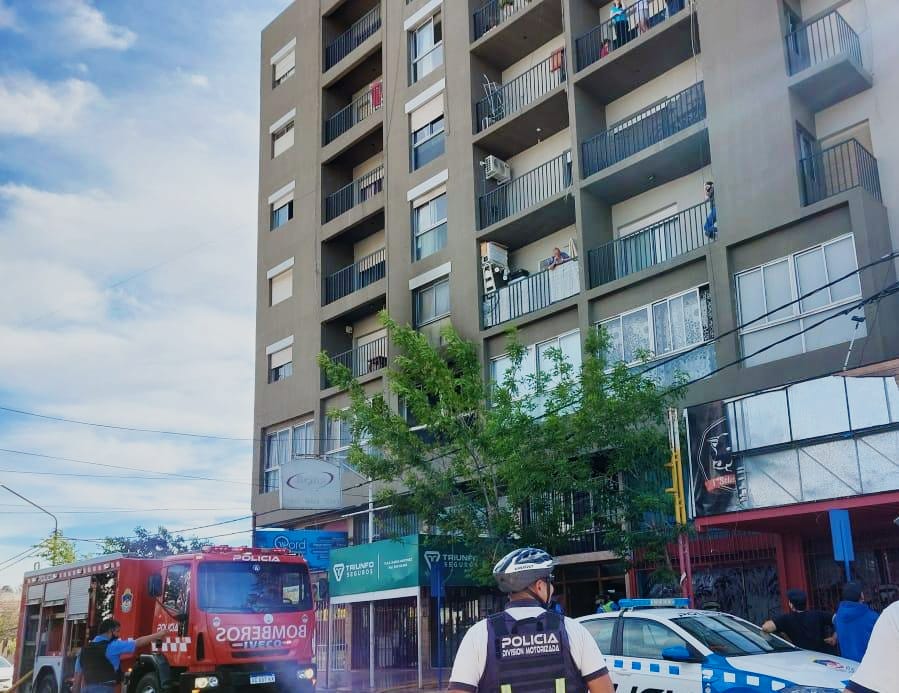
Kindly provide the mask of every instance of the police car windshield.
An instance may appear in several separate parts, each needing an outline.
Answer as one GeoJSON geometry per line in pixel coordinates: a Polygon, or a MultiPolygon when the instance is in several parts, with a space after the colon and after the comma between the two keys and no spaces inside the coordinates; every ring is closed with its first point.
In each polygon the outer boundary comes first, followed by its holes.
{"type": "Polygon", "coordinates": [[[726,615],[692,615],[672,619],[675,623],[709,648],[713,653],[725,656],[755,655],[796,650],[794,646],[775,636],[765,633],[759,628],[751,624],[726,615]]]}
{"type": "Polygon", "coordinates": [[[197,602],[200,609],[205,611],[223,613],[290,612],[311,609],[311,597],[308,569],[303,565],[284,563],[235,562],[210,562],[199,565],[197,602]]]}

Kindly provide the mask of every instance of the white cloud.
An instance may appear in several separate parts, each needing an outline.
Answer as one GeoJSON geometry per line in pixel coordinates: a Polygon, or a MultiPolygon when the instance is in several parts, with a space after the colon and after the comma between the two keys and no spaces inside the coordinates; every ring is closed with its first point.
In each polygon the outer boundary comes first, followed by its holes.
{"type": "Polygon", "coordinates": [[[20,31],[21,27],[19,26],[17,16],[15,12],[12,8],[5,4],[4,0],[0,0],[0,30],[7,29],[7,30],[20,31]]]}
{"type": "Polygon", "coordinates": [[[85,49],[100,49],[125,50],[131,47],[137,39],[137,34],[127,27],[110,24],[101,11],[94,7],[90,0],[58,0],[58,6],[61,12],[60,27],[63,32],[77,47],[85,49]]]}
{"type": "Polygon", "coordinates": [[[85,110],[100,98],[100,91],[91,83],[76,78],[54,83],[44,82],[27,73],[22,74],[0,76],[0,103],[4,104],[0,112],[0,135],[18,135],[55,134],[69,130],[78,124],[85,110]]]}
{"type": "Polygon", "coordinates": [[[186,76],[188,83],[194,86],[201,88],[207,88],[210,86],[210,82],[207,76],[202,74],[188,74],[186,76]]]}

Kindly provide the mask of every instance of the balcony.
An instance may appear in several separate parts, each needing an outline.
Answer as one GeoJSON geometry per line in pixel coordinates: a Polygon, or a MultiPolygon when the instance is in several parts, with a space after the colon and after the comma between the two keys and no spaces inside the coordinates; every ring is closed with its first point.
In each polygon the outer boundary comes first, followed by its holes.
{"type": "Polygon", "coordinates": [[[325,198],[325,205],[324,214],[326,223],[338,217],[382,192],[383,188],[384,169],[383,164],[372,171],[358,178],[325,198]]]}
{"type": "Polygon", "coordinates": [[[639,0],[626,9],[626,17],[617,21],[609,20],[595,27],[575,40],[575,68],[577,84],[588,88],[601,103],[608,104],[690,58],[700,50],[698,33],[694,27],[694,11],[687,8],[686,0],[639,0]]]}
{"type": "MultiPolygon", "coordinates": [[[[386,367],[388,362],[388,356],[387,337],[385,336],[338,354],[331,356],[332,360],[348,368],[354,378],[359,378],[368,374],[376,372],[386,367]]],[[[333,386],[323,374],[322,379],[322,390],[333,386]]]]}
{"type": "Polygon", "coordinates": [[[877,200],[882,202],[877,159],[854,138],[820,151],[812,156],[801,159],[799,163],[804,206],[809,205],[857,187],[863,188],[877,200]]]}
{"type": "Polygon", "coordinates": [[[571,195],[565,194],[571,185],[572,178],[570,149],[536,168],[501,185],[479,198],[479,229],[490,231],[478,237],[500,241],[513,248],[529,243],[547,233],[549,229],[556,229],[574,222],[574,209],[571,195]]]}
{"type": "Polygon", "coordinates": [[[815,113],[872,87],[872,76],[863,64],[861,45],[858,36],[841,15],[834,11],[788,34],[786,40],[789,79],[789,88],[815,113]]]}
{"type": "Polygon", "coordinates": [[[704,227],[712,206],[706,201],[626,236],[611,241],[588,252],[588,276],[591,289],[596,287],[661,264],[688,253],[712,242],[715,238],[706,234],[704,227]]]}
{"type": "Polygon", "coordinates": [[[580,293],[579,263],[576,258],[552,269],[548,269],[511,283],[484,297],[482,303],[482,321],[483,329],[487,329],[527,314],[535,312],[580,293]]]}
{"type": "Polygon", "coordinates": [[[324,122],[323,131],[323,145],[328,144],[367,118],[376,111],[380,110],[383,104],[383,83],[379,80],[367,91],[355,99],[348,105],[329,116],[324,122]]]}
{"type": "Polygon", "coordinates": [[[657,186],[688,174],[708,164],[710,159],[705,100],[703,83],[700,82],[611,126],[605,131],[583,142],[581,146],[582,168],[586,186],[599,197],[610,203],[617,203],[657,186]]]}
{"type": "Polygon", "coordinates": [[[473,36],[472,53],[491,63],[499,70],[503,70],[533,52],[534,48],[563,33],[562,4],[556,0],[491,0],[473,12],[473,36]]]}
{"type": "Polygon", "coordinates": [[[538,127],[544,139],[568,127],[568,109],[565,89],[561,87],[566,83],[565,49],[559,49],[548,58],[506,84],[500,85],[475,104],[476,133],[484,133],[475,139],[476,145],[504,158],[510,158],[524,149],[538,127]]]}
{"type": "Polygon", "coordinates": [[[364,288],[386,277],[386,252],[383,248],[324,278],[323,282],[322,305],[327,305],[364,288]]]}
{"type": "Polygon", "coordinates": [[[377,32],[380,28],[381,24],[380,5],[377,5],[355,22],[344,32],[333,41],[325,48],[323,72],[326,72],[336,65],[377,32]]]}

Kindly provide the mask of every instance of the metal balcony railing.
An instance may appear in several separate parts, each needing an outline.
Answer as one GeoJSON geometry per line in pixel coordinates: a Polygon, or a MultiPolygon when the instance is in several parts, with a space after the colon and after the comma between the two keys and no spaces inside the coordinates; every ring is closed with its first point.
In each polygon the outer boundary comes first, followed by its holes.
{"type": "Polygon", "coordinates": [[[382,107],[383,101],[383,84],[381,80],[371,85],[370,89],[356,98],[348,105],[328,117],[324,122],[323,135],[324,144],[326,145],[382,107]]]}
{"type": "Polygon", "coordinates": [[[603,132],[582,143],[583,174],[584,178],[627,158],[703,120],[706,116],[706,104],[702,82],[698,82],[684,90],[613,125],[603,132]]]}
{"type": "Polygon", "coordinates": [[[477,40],[489,31],[506,21],[512,16],[532,2],[536,2],[539,0],[491,0],[473,12],[474,40],[477,40]]]}
{"type": "Polygon", "coordinates": [[[539,204],[548,198],[568,188],[571,184],[571,161],[570,150],[565,150],[562,154],[530,171],[503,184],[479,198],[479,228],[483,229],[521,211],[539,204]]]}
{"type": "Polygon", "coordinates": [[[379,29],[381,25],[380,4],[375,7],[355,22],[349,29],[339,36],[325,48],[324,72],[328,70],[339,62],[379,29]]]}
{"type": "Polygon", "coordinates": [[[858,36],[838,11],[834,11],[786,35],[789,74],[793,75],[812,66],[844,53],[848,53],[852,60],[859,66],[863,65],[861,46],[858,36]]]}
{"type": "Polygon", "coordinates": [[[575,258],[561,265],[531,275],[524,279],[513,282],[488,295],[484,296],[482,304],[482,328],[486,329],[523,315],[537,311],[580,292],[579,269],[578,260],[575,258]]]}
{"type": "Polygon", "coordinates": [[[327,196],[325,200],[325,221],[331,221],[345,212],[381,192],[383,188],[384,167],[380,165],[379,167],[355,180],[337,191],[327,196]]]}
{"type": "Polygon", "coordinates": [[[619,17],[615,17],[602,23],[576,39],[575,46],[576,70],[579,71],[603,58],[655,26],[662,23],[685,8],[686,0],[639,0],[625,9],[625,13],[619,17]]]}
{"type": "Polygon", "coordinates": [[[799,163],[804,204],[809,205],[829,197],[857,187],[862,187],[878,200],[882,202],[877,160],[868,150],[855,139],[850,139],[823,150],[812,156],[801,159],[799,163]]]}
{"type": "MultiPolygon", "coordinates": [[[[375,372],[387,366],[387,337],[381,337],[375,340],[331,357],[334,362],[346,366],[351,372],[353,377],[358,377],[375,372]]],[[[323,375],[323,386],[327,387],[331,385],[323,375]]]]}
{"type": "Polygon", "coordinates": [[[514,114],[556,87],[566,80],[565,54],[563,49],[559,49],[548,58],[509,82],[497,87],[475,105],[478,132],[501,120],[514,114]]]}
{"type": "Polygon", "coordinates": [[[604,284],[665,262],[712,242],[716,234],[707,234],[704,227],[711,211],[711,203],[705,201],[633,233],[609,242],[588,252],[588,275],[591,288],[604,284]]]}
{"type": "Polygon", "coordinates": [[[351,294],[385,277],[386,273],[386,252],[383,248],[324,278],[323,294],[322,299],[325,305],[351,294]]]}

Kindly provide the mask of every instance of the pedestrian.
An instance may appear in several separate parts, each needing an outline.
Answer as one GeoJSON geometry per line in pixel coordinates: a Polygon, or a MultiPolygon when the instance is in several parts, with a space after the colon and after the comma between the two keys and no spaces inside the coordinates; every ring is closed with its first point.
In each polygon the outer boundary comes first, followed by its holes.
{"type": "Polygon", "coordinates": [[[834,623],[836,630],[836,638],[840,647],[841,656],[857,661],[861,661],[864,655],[875,624],[879,614],[866,605],[862,587],[856,582],[849,582],[843,587],[842,598],[834,618],[834,623]]]}
{"type": "Polygon", "coordinates": [[[478,622],[466,633],[459,647],[450,678],[449,693],[548,691],[571,693],[613,693],[613,687],[604,658],[595,640],[583,626],[569,618],[560,616],[549,609],[553,594],[553,558],[542,549],[522,548],[510,552],[494,566],[493,575],[501,591],[510,596],[505,610],[478,622]]]}
{"type": "Polygon", "coordinates": [[[704,226],[704,233],[709,239],[714,240],[717,236],[718,231],[717,224],[717,211],[715,199],[714,183],[708,180],[705,185],[705,191],[710,207],[704,226]]]}
{"type": "Polygon", "coordinates": [[[884,610],[873,629],[868,647],[859,667],[846,685],[846,690],[855,693],[888,693],[895,690],[899,679],[899,620],[899,602],[895,602],[884,610]]]}
{"type": "Polygon", "coordinates": [[[601,594],[597,596],[595,601],[596,605],[596,609],[595,613],[608,613],[621,610],[617,602],[619,597],[615,589],[608,590],[606,595],[601,594]]]}
{"type": "Polygon", "coordinates": [[[767,633],[781,632],[787,636],[793,644],[800,648],[817,651],[828,654],[835,654],[832,621],[832,615],[824,611],[807,609],[807,596],[805,592],[799,589],[790,589],[787,593],[789,605],[789,611],[766,621],[762,625],[762,629],[767,633]]]}
{"type": "Polygon", "coordinates": [[[125,640],[119,638],[121,625],[116,619],[106,619],[100,623],[98,635],[88,644],[83,647],[75,665],[75,680],[72,690],[76,693],[113,693],[122,678],[120,659],[155,640],[160,640],[168,635],[168,631],[161,630],[151,635],[125,640]]]}

